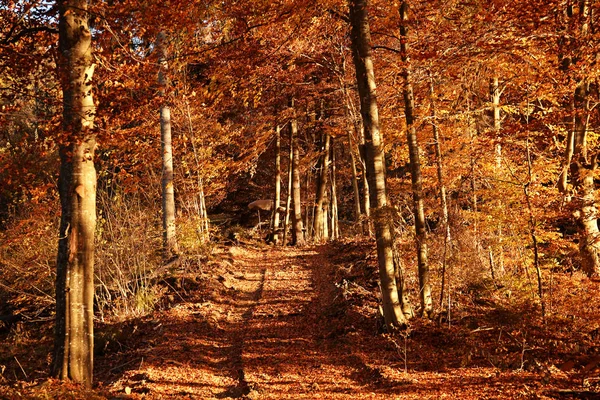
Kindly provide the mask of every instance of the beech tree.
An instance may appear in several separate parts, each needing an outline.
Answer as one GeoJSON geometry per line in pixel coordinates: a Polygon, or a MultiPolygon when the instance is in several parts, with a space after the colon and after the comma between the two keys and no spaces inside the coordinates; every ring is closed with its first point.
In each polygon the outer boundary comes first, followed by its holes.
{"type": "Polygon", "coordinates": [[[364,130],[366,153],[366,166],[372,215],[374,222],[379,268],[379,274],[383,303],[383,312],[386,324],[390,330],[406,325],[407,319],[401,306],[402,293],[399,296],[399,287],[396,281],[395,270],[401,266],[395,265],[393,251],[392,214],[387,201],[385,163],[376,96],[376,86],[373,65],[367,0],[349,0],[349,9],[353,58],[360,101],[360,107],[364,130]]]}
{"type": "Polygon", "coordinates": [[[431,292],[431,285],[429,279],[429,272],[427,242],[427,236],[424,211],[421,166],[416,132],[414,108],[414,96],[411,78],[411,67],[408,52],[408,2],[402,1],[399,11],[401,20],[400,32],[401,38],[401,55],[404,66],[403,71],[404,82],[403,97],[404,95],[407,140],[409,151],[413,199],[413,211],[415,222],[416,243],[421,303],[421,313],[429,318],[433,312],[431,292]]]}
{"type": "Polygon", "coordinates": [[[56,294],[56,315],[55,338],[52,369],[53,374],[62,379],[69,379],[91,387],[93,375],[94,236],[96,225],[96,173],[94,162],[96,143],[94,128],[95,107],[92,92],[92,80],[95,66],[92,57],[92,38],[89,25],[88,0],[64,0],[58,2],[59,12],[59,62],[58,66],[61,86],[63,91],[63,135],[61,139],[59,189],[61,204],[61,217],[57,263],[56,294]]]}

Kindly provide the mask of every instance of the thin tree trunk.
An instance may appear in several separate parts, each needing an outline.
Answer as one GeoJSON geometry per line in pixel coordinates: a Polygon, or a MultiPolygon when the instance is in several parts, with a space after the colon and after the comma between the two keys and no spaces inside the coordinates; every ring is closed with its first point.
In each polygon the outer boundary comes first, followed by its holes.
{"type": "MultiPolygon", "coordinates": [[[[297,128],[297,118],[294,116],[290,123],[292,141],[294,150],[293,152],[292,169],[292,196],[293,202],[292,225],[292,244],[298,246],[304,246],[305,242],[303,227],[301,201],[301,193],[299,163],[300,163],[297,128]]],[[[292,99],[291,106],[293,109],[294,103],[292,99]]]]}
{"type": "Polygon", "coordinates": [[[360,223],[362,217],[360,191],[359,192],[358,175],[356,165],[355,146],[353,138],[353,131],[358,135],[360,134],[360,125],[356,115],[355,108],[351,97],[348,91],[347,86],[344,81],[344,77],[346,76],[346,65],[345,60],[342,63],[342,73],[339,77],[340,85],[344,94],[346,112],[346,116],[350,123],[351,127],[348,128],[348,144],[351,161],[352,181],[354,196],[355,220],[356,223],[360,223]]]}
{"type": "Polygon", "coordinates": [[[352,131],[348,131],[349,151],[351,159],[352,182],[354,197],[355,218],[355,222],[360,223],[362,211],[361,213],[360,193],[358,183],[358,177],[356,165],[356,158],[354,152],[354,144],[352,140],[352,131]]]}
{"type": "Polygon", "coordinates": [[[340,235],[339,220],[338,207],[336,173],[336,158],[334,142],[334,138],[332,136],[331,141],[331,219],[332,223],[331,234],[331,238],[335,240],[339,239],[340,235]]]}
{"type": "MultiPolygon", "coordinates": [[[[176,235],[175,213],[173,159],[173,155],[171,137],[171,116],[170,109],[166,104],[166,99],[160,108],[161,147],[163,168],[162,171],[162,197],[163,219],[163,251],[165,259],[169,259],[179,254],[179,250],[176,235]]],[[[159,62],[160,68],[158,80],[162,97],[166,96],[167,79],[165,75],[167,67],[166,55],[166,35],[162,32],[158,34],[157,43],[157,47],[159,48],[160,56],[159,62]]]]}
{"type": "Polygon", "coordinates": [[[286,206],[285,219],[283,231],[283,246],[287,246],[287,236],[288,228],[290,217],[290,212],[292,196],[293,174],[292,175],[293,167],[293,155],[294,151],[293,146],[293,131],[290,127],[289,146],[288,173],[288,177],[287,194],[286,206]]]}
{"type": "Polygon", "coordinates": [[[281,198],[281,155],[280,157],[281,149],[281,135],[280,133],[281,127],[277,125],[276,129],[275,168],[275,191],[274,198],[273,217],[272,219],[273,223],[272,238],[274,243],[278,245],[278,241],[279,219],[279,210],[281,198]]]}
{"type": "Polygon", "coordinates": [[[58,1],[59,15],[59,62],[58,66],[63,94],[63,127],[67,141],[60,148],[61,165],[59,179],[59,190],[61,202],[61,218],[57,261],[55,338],[51,373],[61,379],[70,379],[89,387],[93,384],[93,336],[94,266],[94,237],[96,225],[96,172],[94,164],[96,141],[93,131],[95,108],[91,90],[94,67],[92,56],[91,34],[88,23],[88,2],[84,0],[58,1]]]}
{"type": "Polygon", "coordinates": [[[421,169],[419,157],[419,150],[416,132],[414,109],[414,98],[411,77],[410,60],[408,54],[408,5],[406,1],[403,1],[399,9],[401,20],[400,30],[401,38],[401,55],[404,66],[403,72],[404,78],[404,93],[405,112],[407,128],[407,139],[409,150],[414,209],[418,266],[420,290],[421,308],[422,316],[431,317],[433,310],[428,260],[427,237],[424,212],[421,169]]]}
{"type": "Polygon", "coordinates": [[[442,278],[440,294],[440,304],[443,304],[446,279],[447,261],[449,257],[449,248],[451,241],[451,233],[449,221],[449,215],[446,190],[444,179],[442,153],[437,120],[436,107],[434,97],[435,94],[433,81],[430,76],[430,101],[432,125],[434,144],[436,159],[436,166],[438,182],[440,190],[440,199],[442,211],[442,223],[445,230],[442,271],[442,278]]]}
{"type": "Polygon", "coordinates": [[[362,202],[364,219],[363,228],[363,233],[371,238],[373,234],[373,226],[371,218],[370,184],[367,175],[367,159],[365,148],[364,131],[363,127],[363,133],[361,136],[361,144],[360,148],[364,151],[360,151],[362,168],[361,176],[363,184],[363,191],[362,202]]]}
{"type": "Polygon", "coordinates": [[[331,135],[324,133],[323,147],[321,151],[319,174],[316,196],[315,216],[314,219],[313,232],[315,240],[319,242],[326,238],[325,231],[326,220],[324,217],[324,210],[326,198],[326,192],[329,181],[329,164],[331,135]]]}
{"type": "Polygon", "coordinates": [[[496,164],[496,173],[500,172],[502,165],[502,146],[500,140],[501,121],[500,116],[500,99],[501,93],[499,87],[499,82],[498,77],[493,77],[490,81],[490,99],[492,104],[491,108],[493,120],[493,127],[495,136],[496,144],[495,148],[496,164]]]}
{"type": "Polygon", "coordinates": [[[360,100],[365,139],[367,160],[366,164],[369,183],[371,201],[376,207],[374,214],[374,221],[379,267],[380,285],[382,294],[384,318],[388,329],[392,330],[396,328],[405,326],[407,322],[406,317],[402,311],[395,274],[396,270],[393,253],[393,234],[391,222],[392,216],[387,203],[385,171],[385,163],[380,132],[373,63],[371,56],[371,43],[366,0],[349,0],[349,4],[353,57],[360,100]]]}

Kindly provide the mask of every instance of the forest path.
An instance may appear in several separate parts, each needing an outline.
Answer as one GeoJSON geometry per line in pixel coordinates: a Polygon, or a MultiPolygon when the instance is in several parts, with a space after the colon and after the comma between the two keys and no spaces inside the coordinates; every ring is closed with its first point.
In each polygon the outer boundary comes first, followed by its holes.
{"type": "Polygon", "coordinates": [[[165,310],[155,313],[149,321],[135,325],[140,339],[125,352],[121,366],[114,359],[110,362],[113,379],[103,379],[112,393],[153,398],[249,398],[253,399],[316,398],[323,399],[354,398],[391,398],[383,393],[376,394],[371,372],[329,328],[328,318],[337,311],[330,306],[336,293],[334,282],[327,274],[331,272],[326,246],[300,249],[269,247],[232,247],[221,253],[220,270],[197,284],[181,288],[181,301],[165,310]]]}

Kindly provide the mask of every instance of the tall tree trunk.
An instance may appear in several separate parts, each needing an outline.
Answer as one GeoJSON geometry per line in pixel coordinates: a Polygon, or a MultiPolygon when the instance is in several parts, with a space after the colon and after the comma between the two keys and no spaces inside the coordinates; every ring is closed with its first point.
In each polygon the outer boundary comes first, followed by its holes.
{"type": "Polygon", "coordinates": [[[351,159],[352,183],[353,190],[354,196],[355,220],[358,224],[360,222],[362,213],[361,210],[361,206],[360,193],[358,183],[358,175],[356,165],[356,159],[354,151],[354,144],[352,138],[352,131],[350,130],[348,131],[349,151],[351,159]]]}
{"type": "MultiPolygon", "coordinates": [[[[450,248],[451,240],[451,233],[449,221],[449,215],[446,189],[444,179],[442,153],[441,148],[441,144],[437,122],[437,117],[435,100],[434,83],[430,76],[430,100],[432,127],[436,160],[436,166],[439,189],[440,189],[440,199],[442,211],[442,223],[445,230],[443,255],[442,274],[442,280],[440,294],[440,304],[443,304],[444,300],[444,294],[446,281],[447,261],[449,257],[448,250],[450,248]]],[[[450,293],[450,289],[448,289],[448,293],[450,293]]]]}
{"type": "Polygon", "coordinates": [[[579,201],[579,209],[576,213],[582,227],[581,236],[580,252],[582,259],[582,269],[590,276],[600,276],[600,231],[598,227],[598,211],[596,203],[594,177],[594,173],[598,165],[598,155],[595,155],[591,163],[587,164],[580,162],[575,163],[574,168],[574,175],[577,179],[578,191],[582,197],[579,201]]]}
{"type": "Polygon", "coordinates": [[[331,204],[331,238],[335,240],[340,237],[339,219],[338,208],[337,192],[336,171],[336,158],[334,142],[334,138],[332,136],[331,141],[331,204]]]}
{"type": "Polygon", "coordinates": [[[348,144],[351,161],[352,181],[354,196],[355,220],[356,223],[360,223],[362,217],[360,191],[359,192],[358,175],[356,165],[355,146],[353,138],[353,133],[360,134],[360,124],[356,115],[355,106],[343,78],[346,76],[346,65],[345,60],[342,63],[342,73],[339,77],[340,86],[344,94],[346,115],[349,122],[348,133],[348,144]]]}
{"type": "Polygon", "coordinates": [[[502,162],[502,146],[500,140],[501,121],[500,116],[500,100],[501,92],[499,86],[499,82],[498,77],[493,77],[490,81],[490,91],[491,109],[493,121],[493,127],[495,136],[496,144],[495,148],[496,164],[496,172],[499,172],[501,170],[502,162]]]}
{"type": "MultiPolygon", "coordinates": [[[[590,276],[600,275],[600,233],[598,227],[598,216],[594,180],[594,172],[597,167],[598,157],[597,153],[591,161],[588,156],[587,141],[587,136],[590,108],[590,85],[588,76],[578,77],[578,83],[573,94],[573,100],[571,106],[571,110],[573,114],[573,124],[572,131],[568,138],[565,161],[573,174],[574,181],[573,185],[578,209],[575,213],[575,217],[580,221],[580,253],[583,270],[590,276]]],[[[590,5],[588,1],[580,0],[579,5],[580,31],[578,40],[585,40],[589,33],[590,5]]],[[[565,192],[568,171],[565,167],[561,176],[559,189],[565,192]]],[[[575,63],[574,59],[566,57],[561,60],[565,71],[569,70],[575,63]]]]}
{"type": "Polygon", "coordinates": [[[393,252],[393,234],[391,222],[393,218],[387,203],[385,171],[385,163],[381,136],[380,132],[373,63],[371,56],[371,43],[366,0],[349,0],[352,48],[363,123],[366,149],[366,157],[367,175],[369,183],[371,204],[376,206],[373,212],[379,267],[380,285],[382,294],[384,318],[388,329],[405,326],[407,321],[401,307],[398,289],[395,274],[395,266],[393,252]]]}
{"type": "Polygon", "coordinates": [[[287,236],[288,228],[290,217],[290,209],[292,197],[293,173],[293,156],[294,152],[293,143],[293,131],[290,127],[289,146],[288,171],[288,175],[287,196],[286,203],[285,218],[283,230],[283,246],[287,246],[287,236]]]}
{"type": "Polygon", "coordinates": [[[66,141],[60,148],[61,163],[59,181],[59,190],[61,202],[61,218],[57,261],[55,338],[52,367],[52,374],[62,379],[70,379],[91,388],[93,379],[93,311],[94,289],[94,238],[96,223],[96,173],[94,162],[96,139],[93,133],[95,110],[91,87],[94,70],[92,55],[91,35],[88,23],[88,2],[84,0],[59,0],[59,71],[63,96],[63,125],[66,141]]]}
{"type": "Polygon", "coordinates": [[[157,39],[157,44],[160,54],[159,64],[160,68],[158,79],[161,94],[163,97],[163,103],[160,108],[161,147],[162,155],[162,198],[163,220],[163,251],[165,259],[169,259],[179,254],[179,250],[176,235],[175,212],[174,187],[173,156],[171,136],[171,115],[170,110],[165,101],[167,84],[166,71],[167,67],[166,40],[166,36],[164,32],[160,32],[157,39]]]}
{"type": "Polygon", "coordinates": [[[330,147],[331,139],[330,135],[325,133],[324,135],[323,145],[321,152],[318,185],[317,184],[316,200],[315,213],[313,229],[314,237],[317,242],[319,242],[326,238],[325,233],[326,218],[324,216],[324,210],[327,193],[326,194],[329,181],[329,167],[330,147]]]}
{"type": "Polygon", "coordinates": [[[404,66],[403,70],[404,82],[404,98],[407,129],[407,140],[409,151],[413,198],[418,266],[421,306],[421,312],[424,316],[431,317],[433,310],[429,272],[427,242],[427,235],[425,222],[422,187],[422,179],[415,123],[414,106],[414,98],[411,77],[410,60],[408,54],[408,3],[404,0],[399,9],[401,20],[400,30],[401,38],[401,55],[404,66]]]}
{"type": "MultiPolygon", "coordinates": [[[[292,225],[292,244],[298,246],[303,246],[305,243],[303,228],[301,198],[300,174],[299,167],[300,159],[299,154],[297,122],[295,115],[290,122],[291,135],[294,151],[293,150],[292,169],[292,198],[293,202],[292,225]]],[[[294,103],[292,99],[291,106],[293,109],[294,103]]]]}
{"type": "Polygon", "coordinates": [[[278,126],[276,127],[275,160],[275,190],[274,199],[273,216],[272,220],[273,222],[272,239],[275,244],[278,244],[278,236],[280,215],[279,214],[279,210],[281,198],[281,134],[280,132],[282,127],[278,126]]]}

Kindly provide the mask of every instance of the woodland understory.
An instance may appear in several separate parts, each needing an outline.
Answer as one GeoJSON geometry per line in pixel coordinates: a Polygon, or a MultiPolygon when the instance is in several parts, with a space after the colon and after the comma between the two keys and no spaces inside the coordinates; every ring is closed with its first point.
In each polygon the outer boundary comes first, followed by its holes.
{"type": "Polygon", "coordinates": [[[600,111],[600,2],[589,0],[442,1],[312,0],[249,1],[16,0],[0,2],[0,398],[324,398],[461,398],[600,398],[600,236],[597,205],[600,111]]]}

